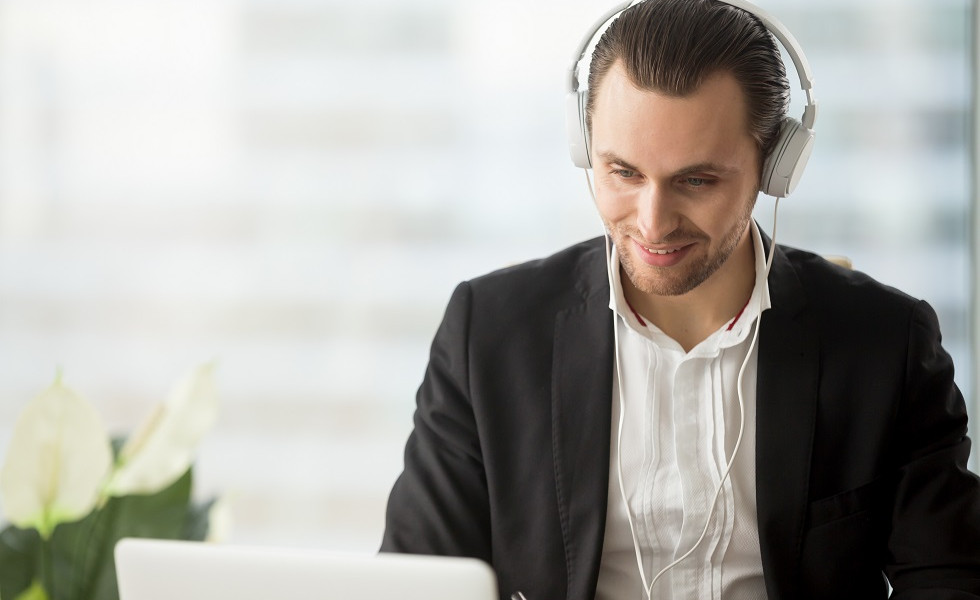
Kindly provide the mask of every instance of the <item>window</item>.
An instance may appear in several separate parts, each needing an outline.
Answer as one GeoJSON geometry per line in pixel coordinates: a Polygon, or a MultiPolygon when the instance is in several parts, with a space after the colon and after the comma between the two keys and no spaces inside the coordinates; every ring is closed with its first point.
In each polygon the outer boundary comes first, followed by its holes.
{"type": "MultiPolygon", "coordinates": [[[[0,4],[0,449],[19,408],[63,368],[65,381],[93,401],[115,431],[129,431],[178,376],[200,362],[216,358],[224,407],[198,461],[198,492],[227,496],[234,512],[234,541],[372,550],[380,541],[386,495],[397,474],[429,343],[456,282],[508,264],[545,255],[601,231],[580,173],[567,158],[564,135],[564,87],[573,49],[602,8],[586,0],[476,2],[471,0],[199,0],[195,2],[133,3],[122,0],[3,0],[0,4]]],[[[938,311],[964,394],[972,399],[969,258],[971,81],[969,0],[834,1],[759,0],[795,33],[811,60],[821,107],[815,155],[797,193],[781,204],[779,242],[852,258],[856,268],[929,301],[938,311]]],[[[757,218],[770,230],[771,200],[760,200],[757,218]]]]}

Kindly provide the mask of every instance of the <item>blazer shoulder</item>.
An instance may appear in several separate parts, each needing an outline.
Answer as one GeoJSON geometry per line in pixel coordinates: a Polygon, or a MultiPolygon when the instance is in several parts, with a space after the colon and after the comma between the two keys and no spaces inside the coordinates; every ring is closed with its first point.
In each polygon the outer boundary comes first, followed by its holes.
{"type": "Polygon", "coordinates": [[[865,273],[835,264],[815,253],[790,247],[779,246],[791,266],[811,306],[816,304],[818,309],[827,311],[864,312],[892,314],[897,312],[906,315],[918,305],[922,304],[922,301],[892,286],[882,283],[865,273]]]}
{"type": "Polygon", "coordinates": [[[598,294],[608,298],[605,249],[603,238],[599,237],[575,244],[546,257],[506,267],[472,279],[467,282],[474,296],[503,303],[511,302],[520,305],[548,304],[548,300],[573,302],[585,300],[598,294]]]}

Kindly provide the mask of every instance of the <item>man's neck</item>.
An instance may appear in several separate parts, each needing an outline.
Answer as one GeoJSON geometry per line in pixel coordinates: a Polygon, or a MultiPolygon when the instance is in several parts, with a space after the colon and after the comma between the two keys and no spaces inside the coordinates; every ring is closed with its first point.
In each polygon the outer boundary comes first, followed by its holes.
{"type": "Polygon", "coordinates": [[[740,313],[751,296],[755,283],[755,256],[753,234],[749,226],[729,259],[704,282],[686,294],[675,296],[662,296],[643,293],[635,288],[627,276],[622,275],[623,292],[630,305],[647,321],[651,322],[688,352],[740,313]]]}

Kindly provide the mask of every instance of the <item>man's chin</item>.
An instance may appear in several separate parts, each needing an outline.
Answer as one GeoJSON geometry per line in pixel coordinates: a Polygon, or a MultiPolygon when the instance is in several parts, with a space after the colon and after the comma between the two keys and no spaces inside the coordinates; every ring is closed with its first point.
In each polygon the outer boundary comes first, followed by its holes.
{"type": "Polygon", "coordinates": [[[703,278],[696,277],[689,268],[679,269],[678,267],[658,268],[644,266],[644,270],[656,269],[662,271],[679,270],[675,273],[645,273],[641,275],[633,269],[626,269],[626,274],[633,288],[644,294],[661,297],[668,297],[681,296],[691,291],[703,282],[703,278]]]}

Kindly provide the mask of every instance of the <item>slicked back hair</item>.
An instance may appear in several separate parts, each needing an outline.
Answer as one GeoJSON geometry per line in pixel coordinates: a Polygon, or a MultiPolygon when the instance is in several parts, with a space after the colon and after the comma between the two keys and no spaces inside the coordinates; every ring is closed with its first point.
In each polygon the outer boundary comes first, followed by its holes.
{"type": "Polygon", "coordinates": [[[592,119],[599,86],[615,62],[620,60],[631,82],[640,89],[677,97],[685,97],[695,92],[707,77],[719,72],[731,72],[747,98],[749,129],[760,151],[760,166],[777,142],[782,120],[787,111],[790,93],[786,72],[774,37],[758,19],[746,11],[716,0],[647,0],[624,11],[604,32],[596,46],[590,68],[586,114],[588,131],[592,132],[592,119]]]}

